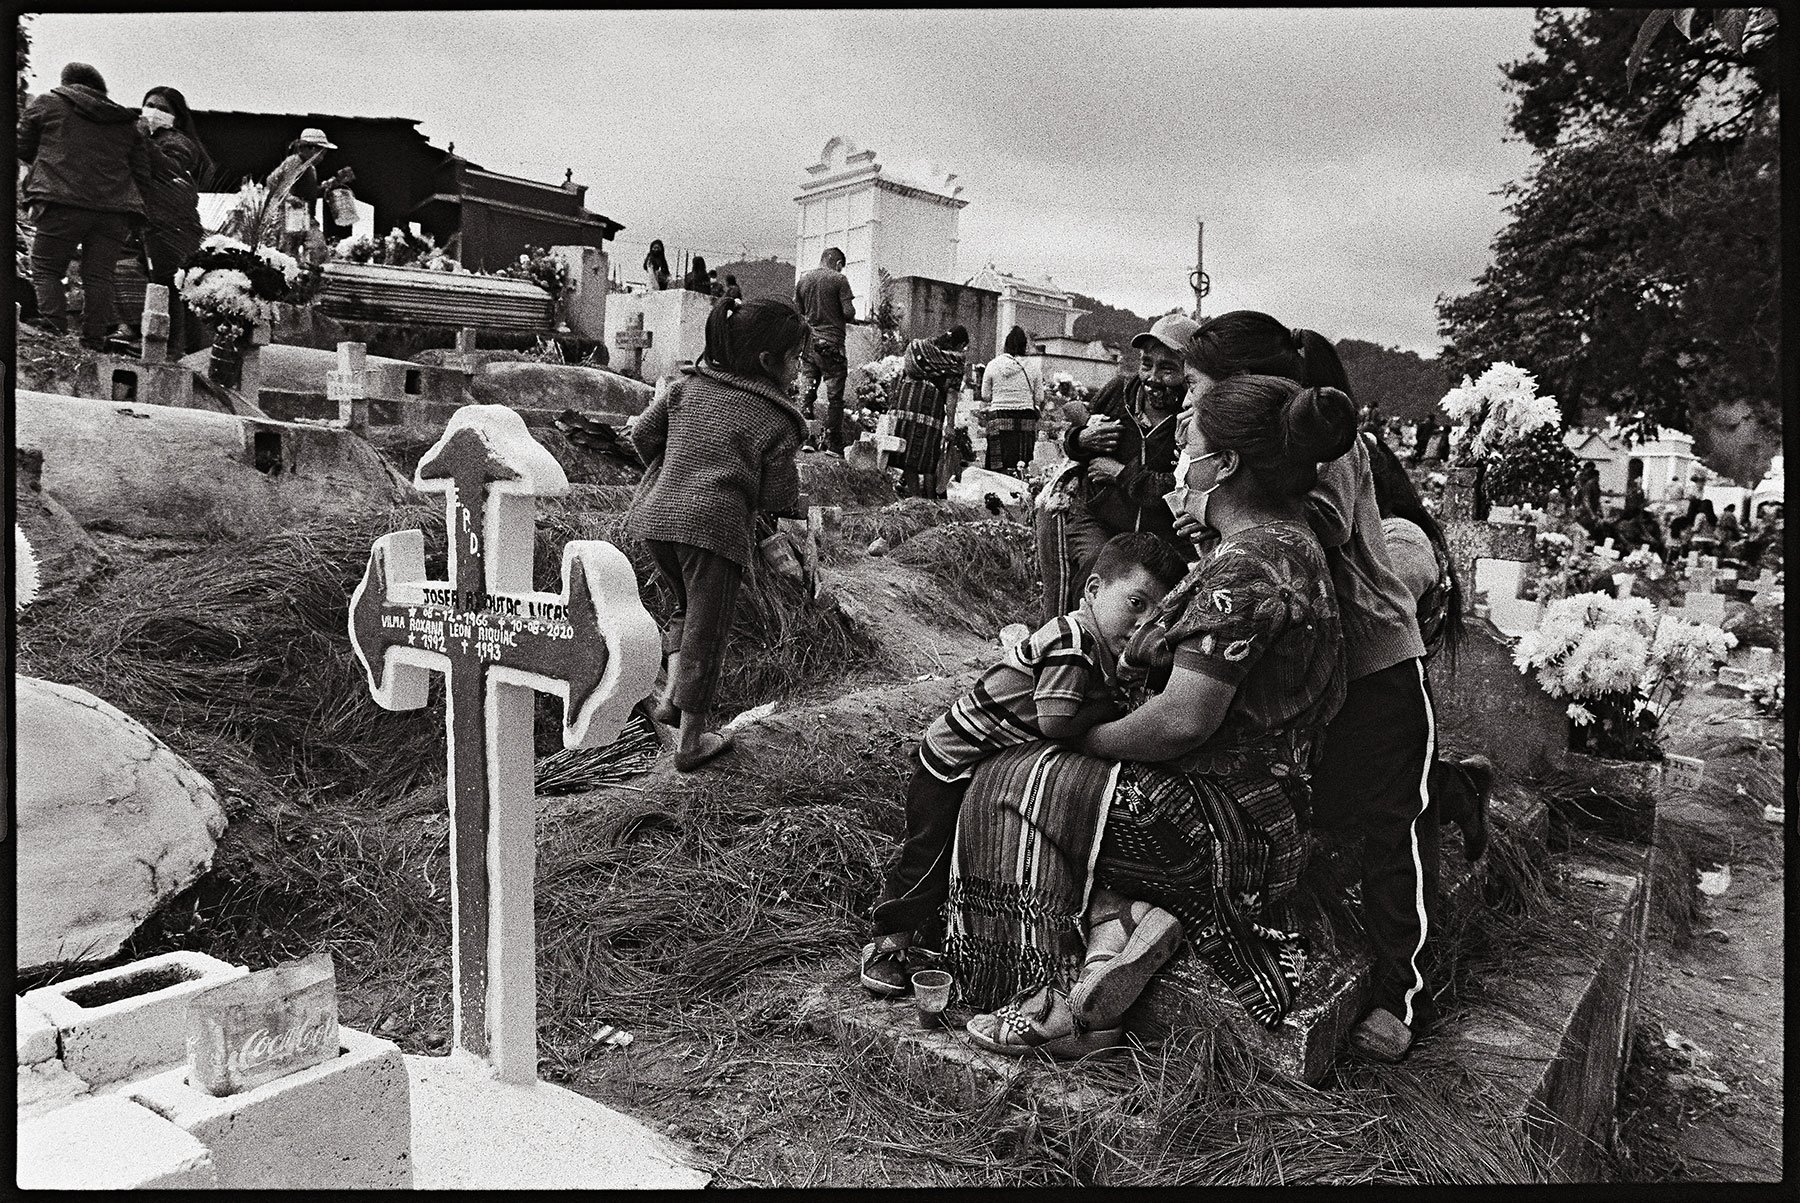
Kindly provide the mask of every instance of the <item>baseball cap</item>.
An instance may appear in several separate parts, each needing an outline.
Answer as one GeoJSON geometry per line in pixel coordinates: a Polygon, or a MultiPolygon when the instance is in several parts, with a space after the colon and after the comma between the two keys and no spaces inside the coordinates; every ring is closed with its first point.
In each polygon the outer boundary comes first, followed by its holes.
{"type": "Polygon", "coordinates": [[[1188,317],[1177,313],[1167,315],[1157,320],[1148,331],[1135,336],[1131,342],[1132,347],[1142,349],[1150,340],[1162,344],[1179,355],[1185,353],[1190,339],[1200,328],[1199,323],[1188,317]]]}
{"type": "Polygon", "coordinates": [[[330,142],[322,130],[315,127],[310,127],[303,130],[300,135],[298,141],[321,146],[327,149],[337,149],[336,144],[330,142]]]}

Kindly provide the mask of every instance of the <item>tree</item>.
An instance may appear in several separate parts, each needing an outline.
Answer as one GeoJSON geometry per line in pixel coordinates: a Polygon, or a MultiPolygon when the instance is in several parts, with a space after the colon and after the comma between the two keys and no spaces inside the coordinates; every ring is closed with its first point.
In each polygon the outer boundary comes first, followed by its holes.
{"type": "Polygon", "coordinates": [[[1423,358],[1412,352],[1351,338],[1338,340],[1335,347],[1359,402],[1378,401],[1383,417],[1414,420],[1430,417],[1442,422],[1444,415],[1437,405],[1453,383],[1440,360],[1423,358]]]}
{"type": "Polygon", "coordinates": [[[1536,373],[1573,422],[1619,414],[1644,436],[1660,425],[1692,432],[1698,453],[1740,480],[1758,480],[1780,442],[1781,416],[1776,382],[1779,340],[1779,151],[1772,76],[1763,80],[1756,57],[1773,41],[1773,30],[1746,37],[1736,53],[1721,38],[1705,42],[1651,41],[1635,91],[1624,83],[1628,50],[1643,19],[1641,11],[1541,12],[1535,40],[1544,57],[1503,68],[1519,98],[1511,125],[1542,152],[1531,178],[1508,186],[1510,224],[1495,238],[1491,263],[1465,295],[1439,299],[1440,332],[1450,341],[1442,358],[1454,374],[1477,373],[1493,360],[1508,359],[1536,373]]]}

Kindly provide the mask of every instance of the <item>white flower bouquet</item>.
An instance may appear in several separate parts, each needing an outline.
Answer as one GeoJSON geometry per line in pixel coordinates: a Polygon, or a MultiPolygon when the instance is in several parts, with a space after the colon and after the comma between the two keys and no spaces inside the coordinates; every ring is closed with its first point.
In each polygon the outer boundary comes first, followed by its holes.
{"type": "Polygon", "coordinates": [[[1473,380],[1467,376],[1441,399],[1440,406],[1452,423],[1453,462],[1456,466],[1485,468],[1485,492],[1498,504],[1543,504],[1555,491],[1572,487],[1579,464],[1561,441],[1562,419],[1555,397],[1538,395],[1535,376],[1514,364],[1499,361],[1473,380]]]}
{"type": "Polygon", "coordinates": [[[1737,638],[1718,627],[1659,613],[1653,603],[1640,598],[1618,599],[1593,591],[1560,598],[1547,604],[1537,628],[1521,637],[1512,657],[1521,674],[1535,669],[1540,685],[1553,697],[1571,699],[1567,711],[1581,742],[1596,754],[1630,760],[1661,759],[1655,731],[1672,706],[1682,698],[1691,679],[1722,664],[1737,638]]]}
{"type": "Polygon", "coordinates": [[[318,289],[319,268],[303,266],[297,259],[269,246],[251,247],[229,235],[217,234],[205,238],[197,255],[175,277],[175,284],[188,306],[219,323],[247,328],[259,320],[272,319],[276,303],[303,303],[318,289]]]}

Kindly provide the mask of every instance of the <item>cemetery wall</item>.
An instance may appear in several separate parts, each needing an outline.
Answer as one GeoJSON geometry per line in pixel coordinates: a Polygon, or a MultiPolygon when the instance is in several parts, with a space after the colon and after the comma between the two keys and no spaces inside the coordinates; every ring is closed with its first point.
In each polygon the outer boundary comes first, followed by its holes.
{"type": "Polygon", "coordinates": [[[968,329],[970,363],[985,363],[991,356],[986,349],[994,347],[998,337],[999,293],[922,275],[910,275],[893,280],[893,299],[902,312],[900,331],[903,340],[935,337],[958,323],[968,329]]]}

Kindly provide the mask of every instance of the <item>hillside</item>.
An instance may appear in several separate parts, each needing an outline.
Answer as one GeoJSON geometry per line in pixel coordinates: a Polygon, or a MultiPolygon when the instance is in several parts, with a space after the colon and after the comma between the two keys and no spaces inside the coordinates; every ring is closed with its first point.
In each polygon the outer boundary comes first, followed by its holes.
{"type": "Polygon", "coordinates": [[[1442,418],[1437,404],[1452,385],[1449,373],[1436,358],[1426,360],[1415,353],[1347,337],[1337,342],[1336,347],[1360,403],[1378,399],[1384,416],[1415,420],[1431,415],[1442,418]]]}
{"type": "Polygon", "coordinates": [[[726,275],[735,275],[746,299],[768,298],[792,301],[795,278],[794,264],[772,256],[766,259],[739,261],[716,265],[722,281],[726,275]]]}

